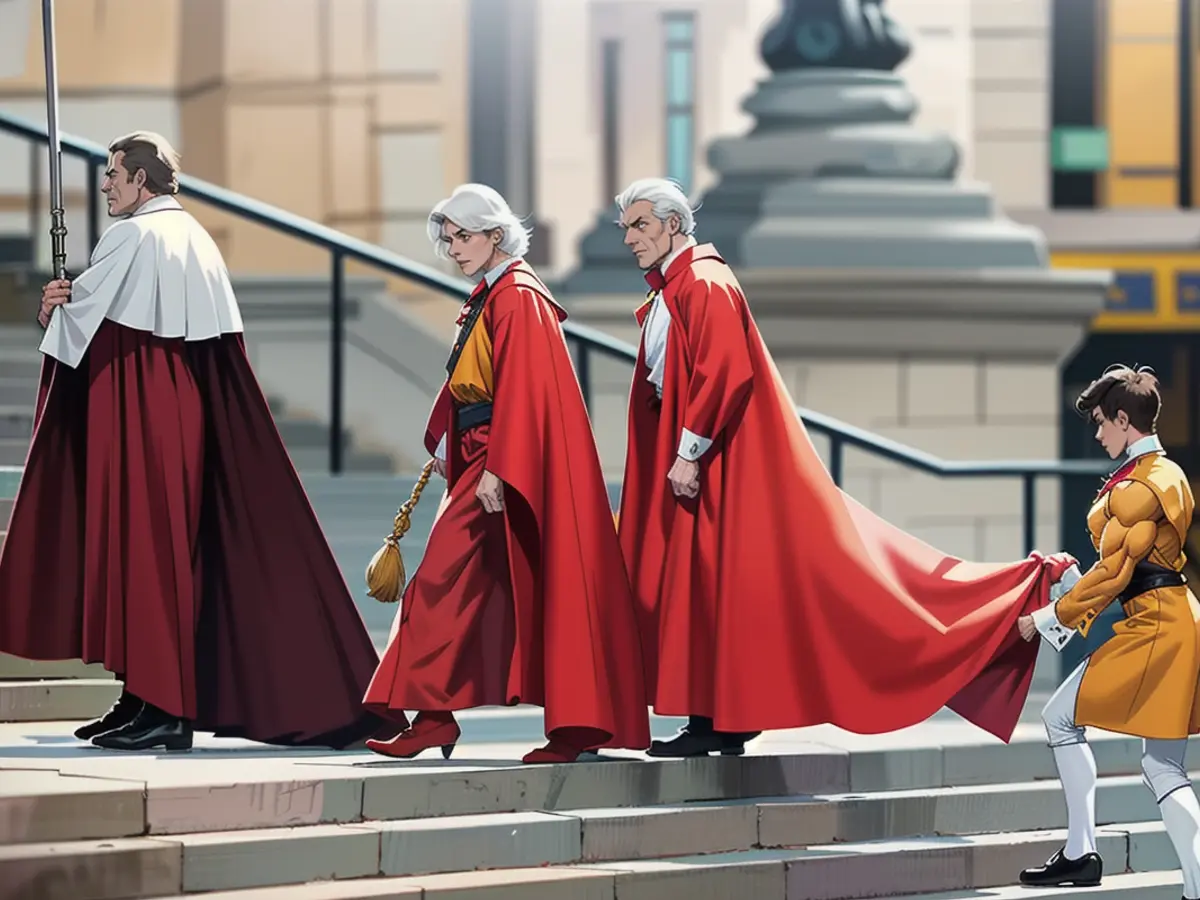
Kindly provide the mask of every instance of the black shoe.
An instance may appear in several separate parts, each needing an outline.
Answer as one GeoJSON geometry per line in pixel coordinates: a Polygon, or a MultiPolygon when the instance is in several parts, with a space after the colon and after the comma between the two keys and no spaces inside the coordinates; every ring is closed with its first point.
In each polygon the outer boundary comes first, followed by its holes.
{"type": "Polygon", "coordinates": [[[141,709],[142,701],[127,691],[123,690],[121,695],[109,710],[100,718],[84,725],[74,731],[75,738],[86,741],[106,732],[120,728],[132,721],[141,709]]]}
{"type": "Polygon", "coordinates": [[[711,718],[692,716],[676,738],[666,741],[653,741],[647,753],[650,757],[684,758],[707,756],[712,753],[718,753],[724,756],[740,756],[744,754],[746,741],[758,735],[755,733],[726,733],[713,730],[711,718]]]}
{"type": "Polygon", "coordinates": [[[191,750],[193,742],[193,729],[190,721],[170,715],[146,702],[135,718],[123,727],[97,736],[91,741],[95,746],[112,750],[135,751],[161,748],[170,751],[191,750]]]}
{"type": "Polygon", "coordinates": [[[1043,866],[1023,870],[1020,875],[1020,883],[1024,885],[1045,887],[1062,886],[1088,887],[1100,885],[1103,872],[1103,863],[1098,853],[1090,852],[1075,860],[1066,859],[1064,850],[1060,848],[1043,866]]]}

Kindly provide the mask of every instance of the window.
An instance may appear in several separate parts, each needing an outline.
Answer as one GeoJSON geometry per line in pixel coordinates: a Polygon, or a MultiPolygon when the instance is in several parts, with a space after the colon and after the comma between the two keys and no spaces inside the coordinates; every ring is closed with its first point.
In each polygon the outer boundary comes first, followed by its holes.
{"type": "Polygon", "coordinates": [[[680,183],[686,194],[691,192],[694,171],[695,141],[695,16],[691,13],[671,13],[664,16],[666,78],[665,89],[666,107],[665,124],[666,175],[680,183]]]}
{"type": "Polygon", "coordinates": [[[1091,208],[1097,205],[1097,172],[1107,168],[1107,134],[1098,121],[1099,44],[1097,40],[1088,40],[1083,36],[1100,34],[1097,4],[1090,2],[1081,4],[1070,0],[1053,0],[1051,38],[1051,203],[1053,208],[1091,208]]]}
{"type": "Polygon", "coordinates": [[[1052,27],[1052,128],[1051,141],[1052,205],[1057,208],[1185,208],[1194,206],[1193,172],[1195,103],[1197,0],[1109,0],[1103,3],[1054,0],[1052,27]]]}
{"type": "Polygon", "coordinates": [[[620,42],[616,40],[604,40],[602,47],[602,158],[603,194],[601,202],[602,208],[607,208],[620,189],[619,152],[620,143],[619,114],[620,66],[620,42]]]}
{"type": "Polygon", "coordinates": [[[1173,208],[1179,206],[1180,96],[1180,10],[1192,0],[1108,0],[1102,27],[1102,113],[1109,135],[1109,161],[1099,187],[1101,204],[1110,207],[1173,208]]]}

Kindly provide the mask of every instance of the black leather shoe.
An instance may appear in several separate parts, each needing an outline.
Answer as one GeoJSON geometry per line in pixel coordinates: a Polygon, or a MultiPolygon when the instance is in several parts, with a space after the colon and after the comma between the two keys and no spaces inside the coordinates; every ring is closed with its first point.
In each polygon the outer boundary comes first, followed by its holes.
{"type": "Polygon", "coordinates": [[[1023,870],[1020,875],[1020,883],[1024,885],[1045,887],[1058,886],[1068,886],[1083,887],[1100,885],[1103,872],[1103,863],[1098,853],[1090,852],[1075,860],[1066,859],[1063,848],[1059,850],[1042,866],[1023,870]]]}
{"type": "Polygon", "coordinates": [[[84,725],[74,731],[75,737],[81,740],[90,740],[99,735],[122,727],[132,721],[138,713],[143,705],[141,700],[127,691],[123,690],[121,695],[109,710],[100,718],[84,725]]]}
{"type": "Polygon", "coordinates": [[[161,748],[170,751],[180,751],[191,750],[193,743],[193,729],[190,721],[170,715],[149,704],[144,704],[132,721],[118,729],[97,736],[91,741],[95,746],[112,750],[135,751],[161,748]]]}
{"type": "Polygon", "coordinates": [[[647,756],[665,758],[688,758],[704,756],[714,753],[718,753],[724,756],[740,756],[744,754],[746,741],[757,736],[757,733],[728,733],[715,731],[712,727],[712,720],[706,717],[692,716],[676,738],[666,741],[653,741],[647,752],[647,756]]]}

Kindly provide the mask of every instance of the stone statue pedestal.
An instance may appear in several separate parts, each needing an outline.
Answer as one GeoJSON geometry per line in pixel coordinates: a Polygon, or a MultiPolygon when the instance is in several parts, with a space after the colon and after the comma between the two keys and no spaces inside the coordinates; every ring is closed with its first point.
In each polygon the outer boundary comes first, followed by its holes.
{"type": "Polygon", "coordinates": [[[733,266],[915,268],[1046,267],[1047,253],[1042,234],[999,215],[986,186],[953,182],[961,155],[948,135],[921,131],[910,124],[918,104],[901,79],[892,73],[833,69],[804,69],[777,74],[761,83],[743,107],[757,118],[757,126],[746,136],[717,140],[709,150],[709,164],[721,174],[721,182],[706,195],[698,219],[707,236],[717,241],[733,266]]]}

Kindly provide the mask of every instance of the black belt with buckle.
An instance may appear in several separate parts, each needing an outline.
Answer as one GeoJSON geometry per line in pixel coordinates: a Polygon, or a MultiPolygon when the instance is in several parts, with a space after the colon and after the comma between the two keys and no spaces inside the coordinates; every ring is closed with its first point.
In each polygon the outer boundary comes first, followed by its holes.
{"type": "Polygon", "coordinates": [[[1187,581],[1184,575],[1180,572],[1150,563],[1142,562],[1135,566],[1133,575],[1127,587],[1118,595],[1117,600],[1124,605],[1136,597],[1164,587],[1177,587],[1185,585],[1187,581]]]}
{"type": "Polygon", "coordinates": [[[456,426],[459,433],[463,433],[474,428],[491,422],[493,405],[491,401],[482,401],[456,407],[456,426]]]}

